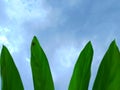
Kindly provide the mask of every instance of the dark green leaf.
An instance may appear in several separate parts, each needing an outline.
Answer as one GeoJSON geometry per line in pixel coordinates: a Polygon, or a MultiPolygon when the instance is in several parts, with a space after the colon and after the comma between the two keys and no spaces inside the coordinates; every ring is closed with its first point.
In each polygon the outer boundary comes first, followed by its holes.
{"type": "Polygon", "coordinates": [[[92,42],[88,42],[87,44],[80,54],[80,55],[75,65],[73,73],[69,86],[69,90],[88,90],[88,88],[91,72],[91,64],[93,56],[93,49],[91,43],[92,42]]]}
{"type": "Polygon", "coordinates": [[[120,53],[118,48],[115,42],[115,39],[111,44],[104,57],[102,61],[98,70],[98,72],[94,83],[93,90],[120,90],[120,53]]]}
{"type": "Polygon", "coordinates": [[[5,46],[3,46],[1,54],[0,65],[0,70],[1,68],[0,72],[2,80],[2,90],[24,90],[22,82],[18,71],[16,67],[12,58],[12,57],[9,52],[5,46]]]}
{"type": "Polygon", "coordinates": [[[52,76],[50,70],[49,64],[45,54],[40,45],[36,37],[34,37],[32,41],[31,48],[31,65],[33,77],[34,86],[34,90],[54,90],[54,86],[52,76]]]}

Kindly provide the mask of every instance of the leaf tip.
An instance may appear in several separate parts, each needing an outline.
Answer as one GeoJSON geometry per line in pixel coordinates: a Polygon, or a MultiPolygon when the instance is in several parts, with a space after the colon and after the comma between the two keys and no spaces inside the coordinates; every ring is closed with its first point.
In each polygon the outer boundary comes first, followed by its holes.
{"type": "Polygon", "coordinates": [[[90,40],[86,45],[92,48],[92,44],[90,40]]]}
{"type": "Polygon", "coordinates": [[[8,50],[6,46],[4,44],[2,47],[2,52],[4,50],[8,50]]]}
{"type": "Polygon", "coordinates": [[[116,40],[115,39],[111,42],[110,46],[114,46],[117,47],[116,40]]]}
{"type": "Polygon", "coordinates": [[[115,39],[111,42],[115,44],[116,44],[116,40],[115,39]]]}
{"type": "Polygon", "coordinates": [[[91,41],[90,41],[86,44],[92,45],[91,41]]]}
{"type": "Polygon", "coordinates": [[[36,35],[35,37],[34,35],[33,39],[37,39],[36,35]]]}
{"type": "Polygon", "coordinates": [[[36,43],[38,41],[36,36],[34,36],[32,40],[32,45],[33,47],[36,43]]]}

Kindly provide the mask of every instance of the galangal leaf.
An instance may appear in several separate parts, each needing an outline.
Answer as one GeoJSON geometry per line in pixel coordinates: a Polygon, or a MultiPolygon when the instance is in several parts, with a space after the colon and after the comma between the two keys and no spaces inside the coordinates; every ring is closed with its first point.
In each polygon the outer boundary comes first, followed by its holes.
{"type": "Polygon", "coordinates": [[[87,44],[80,54],[78,59],[75,65],[72,77],[69,85],[69,89],[67,90],[88,90],[88,87],[91,74],[91,64],[93,56],[93,49],[91,43],[92,42],[88,42],[87,44]]]}
{"type": "Polygon", "coordinates": [[[31,50],[31,64],[33,79],[34,86],[34,90],[54,90],[54,86],[52,77],[48,61],[46,56],[38,41],[36,37],[34,35],[33,41],[32,39],[31,50]]]}
{"type": "Polygon", "coordinates": [[[94,83],[93,90],[120,90],[120,53],[118,48],[115,42],[115,40],[110,44],[109,48],[106,53],[102,60],[101,64],[100,64],[96,78],[94,83]]]}
{"type": "Polygon", "coordinates": [[[21,78],[20,77],[19,73],[16,67],[11,55],[10,54],[8,50],[5,46],[3,46],[0,59],[0,71],[2,82],[1,81],[2,85],[2,90],[24,90],[21,78]]]}

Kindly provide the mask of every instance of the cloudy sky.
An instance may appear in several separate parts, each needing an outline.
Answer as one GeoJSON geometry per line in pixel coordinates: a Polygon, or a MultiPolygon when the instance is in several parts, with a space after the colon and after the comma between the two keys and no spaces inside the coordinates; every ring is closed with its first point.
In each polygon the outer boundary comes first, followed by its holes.
{"type": "Polygon", "coordinates": [[[40,43],[46,54],[49,61],[56,90],[67,90],[74,66],[80,52],[88,41],[90,40],[92,42],[94,50],[94,56],[92,66],[92,76],[90,81],[89,90],[91,90],[98,66],[110,43],[115,38],[118,45],[119,47],[120,45],[120,9],[120,0],[0,0],[0,48],[1,50],[3,44],[7,46],[9,50],[12,55],[21,75],[23,83],[25,87],[25,90],[33,90],[33,87],[31,71],[29,63],[30,53],[30,48],[31,40],[35,34],[38,38],[40,43]]]}

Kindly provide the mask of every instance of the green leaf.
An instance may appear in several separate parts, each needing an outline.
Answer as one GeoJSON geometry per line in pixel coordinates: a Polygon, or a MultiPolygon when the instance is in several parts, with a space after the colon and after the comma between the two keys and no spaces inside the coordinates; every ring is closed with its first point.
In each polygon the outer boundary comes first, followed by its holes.
{"type": "Polygon", "coordinates": [[[34,35],[33,41],[32,39],[31,50],[31,65],[33,77],[34,86],[34,90],[54,90],[54,86],[52,76],[50,70],[49,64],[45,54],[40,45],[36,37],[34,35]]]}
{"type": "Polygon", "coordinates": [[[78,59],[75,65],[73,73],[69,86],[69,90],[88,90],[88,87],[91,74],[91,64],[93,56],[93,49],[91,43],[92,42],[88,42],[87,44],[80,54],[78,59]]]}
{"type": "Polygon", "coordinates": [[[1,68],[0,72],[2,81],[2,90],[24,90],[22,82],[18,71],[13,60],[11,55],[10,54],[8,50],[5,46],[3,46],[1,54],[0,63],[0,70],[1,68]]]}
{"type": "Polygon", "coordinates": [[[110,46],[105,55],[104,58],[103,58],[98,70],[98,72],[94,83],[93,90],[120,90],[120,53],[118,48],[115,42],[115,39],[110,45],[110,46]]]}

